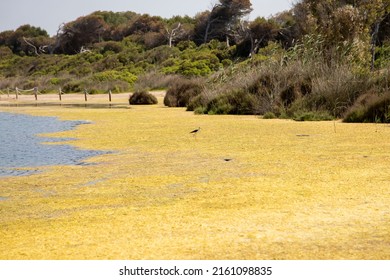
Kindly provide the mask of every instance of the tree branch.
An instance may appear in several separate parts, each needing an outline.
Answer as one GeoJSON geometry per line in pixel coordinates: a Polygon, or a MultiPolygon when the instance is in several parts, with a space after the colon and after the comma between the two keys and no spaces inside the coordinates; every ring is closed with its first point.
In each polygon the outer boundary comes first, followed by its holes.
{"type": "Polygon", "coordinates": [[[32,42],[27,41],[27,40],[23,35],[23,39],[26,44],[33,48],[36,55],[39,56],[39,54],[36,46],[31,43],[32,42]]]}

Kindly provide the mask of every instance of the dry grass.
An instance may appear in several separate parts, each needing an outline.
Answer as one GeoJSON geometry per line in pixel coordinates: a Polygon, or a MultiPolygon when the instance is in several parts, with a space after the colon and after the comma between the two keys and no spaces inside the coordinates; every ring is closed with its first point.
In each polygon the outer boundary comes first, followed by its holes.
{"type": "Polygon", "coordinates": [[[71,143],[81,148],[111,150],[116,152],[87,160],[97,165],[79,166],[58,166],[45,169],[42,173],[26,177],[0,179],[0,197],[7,198],[0,201],[0,259],[390,259],[390,170],[390,128],[385,125],[336,123],[336,134],[333,122],[319,122],[301,123],[283,120],[262,120],[252,116],[213,116],[195,115],[180,109],[154,105],[133,107],[128,109],[10,108],[0,110],[39,115],[54,115],[64,119],[91,120],[94,124],[82,125],[73,131],[54,134],[80,139],[71,143]],[[188,132],[199,126],[203,129],[195,138],[188,132]]]}

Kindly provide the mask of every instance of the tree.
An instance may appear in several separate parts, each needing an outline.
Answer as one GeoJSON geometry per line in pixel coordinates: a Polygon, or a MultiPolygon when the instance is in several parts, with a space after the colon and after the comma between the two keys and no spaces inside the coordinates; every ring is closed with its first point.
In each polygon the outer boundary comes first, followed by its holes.
{"type": "Polygon", "coordinates": [[[370,33],[371,43],[371,70],[374,70],[375,58],[375,51],[378,41],[380,34],[381,28],[386,21],[390,13],[390,0],[375,0],[365,1],[361,0],[360,2],[361,11],[364,11],[364,19],[370,33]]]}
{"type": "Polygon", "coordinates": [[[249,24],[250,38],[251,48],[250,55],[254,55],[258,50],[260,48],[267,46],[269,42],[275,40],[279,30],[280,29],[276,22],[272,20],[268,20],[264,18],[258,18],[249,24]]]}
{"type": "Polygon", "coordinates": [[[149,49],[165,44],[166,40],[164,33],[164,23],[162,17],[152,16],[145,14],[144,15],[140,15],[132,19],[128,24],[122,31],[123,37],[130,37],[132,41],[137,43],[142,44],[148,49],[149,49]]]}
{"type": "Polygon", "coordinates": [[[168,41],[169,48],[170,47],[172,47],[172,45],[175,39],[178,37],[182,30],[182,26],[180,22],[175,25],[177,26],[167,27],[165,28],[166,34],[168,41]]]}
{"type": "Polygon", "coordinates": [[[355,47],[355,55],[358,53],[363,57],[365,52],[371,49],[371,68],[373,69],[375,58],[375,48],[378,41],[380,28],[390,11],[390,0],[345,0],[341,1],[331,0],[323,0],[319,1],[311,0],[302,0],[294,6],[295,19],[300,27],[302,34],[312,34],[317,33],[323,35],[326,49],[335,48],[342,46],[346,49],[355,47]],[[360,50],[356,50],[356,46],[359,46],[360,50]]]}
{"type": "Polygon", "coordinates": [[[277,35],[276,34],[276,39],[285,49],[289,49],[294,46],[295,43],[297,39],[302,37],[302,35],[299,28],[295,18],[292,10],[288,10],[290,11],[285,11],[274,16],[272,19],[280,28],[277,35]]]}
{"type": "Polygon", "coordinates": [[[254,21],[250,22],[242,21],[237,25],[231,34],[235,42],[238,46],[238,55],[243,56],[247,56],[251,57],[258,52],[259,49],[267,46],[270,41],[275,41],[280,29],[279,25],[272,19],[267,20],[267,19],[261,17],[257,17],[254,21]]]}
{"type": "Polygon", "coordinates": [[[135,18],[130,24],[127,30],[126,31],[125,36],[134,35],[142,35],[149,32],[159,32],[162,30],[164,30],[164,26],[162,18],[157,16],[151,16],[147,14],[145,14],[135,18]]]}
{"type": "Polygon", "coordinates": [[[197,23],[195,28],[196,30],[195,32],[198,36],[198,42],[202,43],[206,43],[213,39],[217,39],[221,41],[228,38],[227,36],[231,31],[240,21],[244,16],[249,14],[252,10],[250,0],[219,0],[219,3],[213,5],[211,11],[207,11],[202,13],[197,16],[197,23]]]}
{"type": "Polygon", "coordinates": [[[62,52],[66,54],[73,54],[80,53],[80,51],[85,50],[85,46],[86,47],[102,40],[103,33],[108,28],[101,16],[93,15],[88,15],[90,16],[81,17],[74,21],[63,25],[60,29],[57,35],[57,41],[55,49],[56,49],[57,53],[59,48],[61,53],[62,52]]]}
{"type": "Polygon", "coordinates": [[[17,54],[34,55],[38,55],[45,52],[45,47],[51,44],[51,41],[47,32],[39,27],[35,27],[30,25],[22,25],[14,31],[5,31],[0,34],[0,44],[9,47],[13,53],[17,54]]]}
{"type": "Polygon", "coordinates": [[[356,63],[357,67],[367,67],[369,43],[365,31],[365,24],[362,17],[363,15],[358,5],[359,0],[352,1],[346,0],[342,1],[330,0],[323,0],[319,1],[309,0],[302,0],[293,7],[294,17],[298,27],[301,41],[306,45],[305,49],[315,49],[318,54],[317,57],[322,57],[328,64],[342,60],[356,63]]]}

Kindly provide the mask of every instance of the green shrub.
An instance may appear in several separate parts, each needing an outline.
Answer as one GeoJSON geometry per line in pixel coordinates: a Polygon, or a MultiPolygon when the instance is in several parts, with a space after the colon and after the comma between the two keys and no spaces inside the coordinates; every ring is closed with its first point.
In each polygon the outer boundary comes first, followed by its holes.
{"type": "Polygon", "coordinates": [[[377,47],[376,50],[375,57],[376,55],[375,66],[377,68],[381,68],[388,67],[390,64],[390,47],[389,45],[385,45],[381,47],[377,47]]]}
{"type": "Polygon", "coordinates": [[[84,82],[80,80],[75,80],[77,81],[70,81],[66,83],[63,87],[63,91],[67,93],[78,93],[83,92],[85,88],[85,84],[84,82]]]}
{"type": "Polygon", "coordinates": [[[131,96],[129,99],[129,104],[132,105],[150,105],[157,104],[158,102],[157,98],[153,95],[146,91],[138,91],[131,95],[131,96]]]}
{"type": "Polygon", "coordinates": [[[183,51],[187,49],[196,49],[196,44],[192,41],[182,41],[178,43],[176,47],[181,51],[183,51]]]}
{"type": "Polygon", "coordinates": [[[194,111],[194,113],[198,115],[205,114],[207,113],[207,108],[200,106],[198,107],[196,107],[194,111]]]}
{"type": "Polygon", "coordinates": [[[263,119],[274,119],[278,117],[272,112],[268,112],[263,115],[263,119]]]}
{"type": "Polygon", "coordinates": [[[302,111],[300,112],[295,112],[293,116],[293,120],[298,121],[327,121],[332,120],[335,118],[327,112],[325,111],[302,111]]]}
{"type": "Polygon", "coordinates": [[[13,55],[12,51],[9,47],[5,46],[0,46],[0,60],[3,60],[11,58],[13,55]]]}
{"type": "Polygon", "coordinates": [[[359,102],[361,104],[355,104],[347,113],[343,121],[346,122],[355,122],[386,123],[390,123],[390,93],[386,93],[385,95],[379,96],[372,95],[368,97],[360,99],[359,102]]]}
{"type": "Polygon", "coordinates": [[[214,44],[203,45],[197,48],[192,47],[189,45],[187,49],[186,43],[178,44],[178,48],[174,48],[176,51],[168,57],[162,62],[162,69],[163,73],[170,74],[178,74],[189,77],[206,76],[210,74],[215,71],[219,70],[224,65],[220,62],[224,59],[226,59],[225,63],[230,63],[227,59],[231,58],[230,56],[224,57],[226,56],[220,55],[220,50],[212,48],[216,46],[209,47],[214,44]],[[177,52],[178,50],[182,50],[181,52],[177,52]]]}
{"type": "Polygon", "coordinates": [[[164,100],[164,105],[170,107],[187,107],[192,99],[199,95],[202,91],[204,86],[203,81],[199,79],[194,79],[178,78],[174,81],[173,81],[166,94],[164,100]]]}
{"type": "Polygon", "coordinates": [[[123,51],[123,47],[121,43],[119,42],[112,41],[108,41],[106,42],[102,42],[94,44],[94,49],[97,49],[100,53],[104,55],[108,53],[121,53],[119,52],[123,51]]]}
{"type": "Polygon", "coordinates": [[[78,54],[79,60],[82,58],[89,63],[94,63],[102,59],[103,59],[103,55],[98,53],[90,52],[85,52],[87,53],[78,54]]]}
{"type": "Polygon", "coordinates": [[[233,61],[229,59],[223,59],[221,62],[223,66],[224,67],[228,67],[233,65],[233,61]]]}
{"type": "Polygon", "coordinates": [[[178,74],[189,77],[205,76],[211,73],[212,71],[209,66],[209,62],[206,60],[198,60],[194,61],[187,59],[183,60],[177,59],[173,60],[169,60],[172,65],[167,66],[162,69],[163,73],[168,74],[178,74]]]}
{"type": "Polygon", "coordinates": [[[99,81],[97,82],[116,81],[122,81],[126,82],[130,85],[132,86],[136,81],[137,80],[137,76],[127,71],[108,70],[103,72],[97,73],[93,75],[94,80],[99,81]]]}
{"type": "Polygon", "coordinates": [[[50,84],[55,85],[59,85],[61,81],[61,79],[57,78],[51,78],[49,81],[50,84]]]}
{"type": "Polygon", "coordinates": [[[232,91],[225,94],[222,94],[216,97],[215,99],[208,103],[207,108],[207,114],[235,114],[240,115],[259,114],[260,100],[254,95],[244,91],[232,91]]]}
{"type": "Polygon", "coordinates": [[[168,45],[164,45],[152,49],[148,51],[144,54],[144,60],[152,64],[157,65],[164,63],[168,59],[177,57],[181,54],[180,53],[179,49],[175,47],[169,47],[168,45]]]}

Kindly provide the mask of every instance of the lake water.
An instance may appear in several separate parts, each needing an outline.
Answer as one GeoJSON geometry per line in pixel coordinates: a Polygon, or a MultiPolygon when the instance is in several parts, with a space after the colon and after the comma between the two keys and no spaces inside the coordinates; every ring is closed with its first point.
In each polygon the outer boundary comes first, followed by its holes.
{"type": "Polygon", "coordinates": [[[35,173],[38,167],[56,165],[81,165],[86,164],[82,161],[87,158],[105,153],[101,151],[85,150],[81,150],[69,145],[58,144],[54,145],[46,145],[41,142],[59,142],[69,140],[65,138],[57,138],[39,137],[38,134],[72,130],[78,125],[89,123],[82,121],[61,121],[57,118],[53,117],[41,117],[19,114],[0,112],[0,176],[12,176],[29,175],[35,173]]]}

